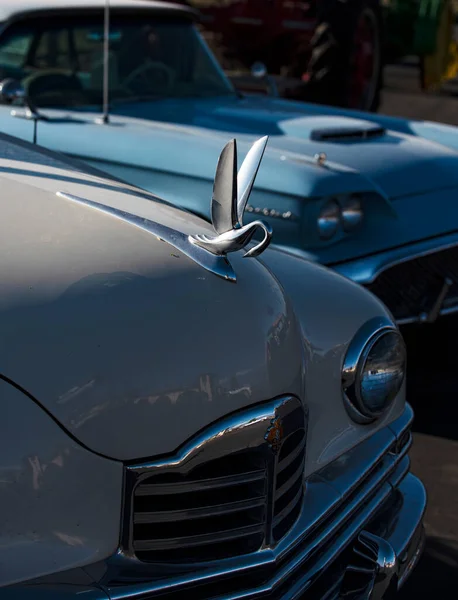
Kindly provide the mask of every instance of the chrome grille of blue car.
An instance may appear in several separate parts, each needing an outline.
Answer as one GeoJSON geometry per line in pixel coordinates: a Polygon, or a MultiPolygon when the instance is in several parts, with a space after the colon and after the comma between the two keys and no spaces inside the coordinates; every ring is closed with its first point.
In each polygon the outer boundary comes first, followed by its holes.
{"type": "Polygon", "coordinates": [[[303,405],[295,398],[288,398],[262,405],[221,422],[214,429],[204,433],[204,441],[194,440],[183,451],[183,459],[150,464],[129,468],[127,475],[133,483],[126,502],[131,520],[128,546],[138,559],[144,562],[179,564],[212,560],[252,553],[263,547],[273,547],[291,529],[299,514],[304,492],[304,473],[306,432],[303,405]]]}
{"type": "Polygon", "coordinates": [[[449,279],[451,283],[442,304],[441,312],[451,312],[458,309],[458,246],[437,251],[393,265],[380,273],[374,281],[366,286],[370,291],[380,298],[389,309],[398,323],[403,324],[419,320],[427,316],[441,292],[445,281],[449,279]]]}

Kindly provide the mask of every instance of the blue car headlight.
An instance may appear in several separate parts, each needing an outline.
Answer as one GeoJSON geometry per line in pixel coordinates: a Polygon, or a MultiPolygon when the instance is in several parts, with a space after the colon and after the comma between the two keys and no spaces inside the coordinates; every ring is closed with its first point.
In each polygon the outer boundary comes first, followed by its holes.
{"type": "Polygon", "coordinates": [[[318,214],[317,221],[317,226],[319,237],[323,240],[329,240],[335,236],[340,230],[345,233],[349,233],[355,230],[362,224],[364,215],[362,203],[361,199],[357,195],[353,194],[329,199],[323,202],[318,214]]]}
{"type": "Polygon", "coordinates": [[[340,203],[341,207],[342,225],[345,232],[349,232],[358,228],[362,223],[364,214],[361,201],[359,197],[355,195],[343,198],[340,203]]]}
{"type": "Polygon", "coordinates": [[[318,216],[317,223],[319,235],[321,239],[328,240],[336,234],[341,224],[341,209],[339,204],[335,199],[331,199],[324,204],[321,209],[318,216]]]}
{"type": "Polygon", "coordinates": [[[399,330],[388,321],[377,319],[373,322],[367,323],[357,334],[348,348],[343,369],[342,381],[345,405],[351,417],[359,423],[368,423],[373,421],[384,414],[389,408],[399,392],[404,381],[406,365],[406,351],[404,342],[399,330]]]}

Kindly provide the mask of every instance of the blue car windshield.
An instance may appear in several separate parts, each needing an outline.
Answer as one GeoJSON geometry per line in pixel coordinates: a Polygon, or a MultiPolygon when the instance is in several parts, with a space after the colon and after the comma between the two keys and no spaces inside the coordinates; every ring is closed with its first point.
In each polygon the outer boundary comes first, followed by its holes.
{"type": "MultiPolygon", "coordinates": [[[[109,46],[109,96],[111,105],[168,98],[195,98],[234,95],[235,91],[206,45],[195,25],[189,20],[155,17],[149,12],[136,15],[111,16],[109,46]]],[[[35,104],[40,107],[68,107],[86,109],[99,108],[103,101],[103,18],[97,17],[48,18],[13,24],[0,36],[0,79],[11,77],[20,81],[35,104]]]]}

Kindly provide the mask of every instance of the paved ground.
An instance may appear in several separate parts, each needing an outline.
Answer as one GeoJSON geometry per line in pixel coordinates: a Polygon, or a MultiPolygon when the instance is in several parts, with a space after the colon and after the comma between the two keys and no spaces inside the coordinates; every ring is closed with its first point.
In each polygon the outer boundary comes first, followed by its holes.
{"type": "Polygon", "coordinates": [[[458,409],[457,397],[458,379],[457,373],[458,347],[456,343],[458,336],[458,318],[450,317],[438,325],[406,328],[403,332],[409,349],[408,396],[416,412],[414,443],[411,454],[413,472],[423,480],[428,491],[429,503],[426,516],[427,545],[423,559],[402,593],[402,600],[436,599],[454,598],[458,596],[458,409]]]}
{"type": "Polygon", "coordinates": [[[387,67],[385,75],[385,83],[380,112],[395,116],[445,122],[452,125],[458,125],[458,81],[454,81],[443,86],[441,93],[425,93],[420,91],[418,69],[411,61],[404,64],[387,67]]]}
{"type": "MultiPolygon", "coordinates": [[[[458,325],[458,318],[450,317],[439,325],[405,328],[404,333],[409,350],[408,396],[416,411],[414,443],[411,453],[413,471],[421,478],[427,487],[429,502],[426,518],[427,543],[425,553],[420,564],[401,594],[403,600],[458,598],[458,325]]],[[[388,67],[385,79],[385,87],[380,112],[392,115],[444,122],[458,126],[458,81],[447,84],[439,94],[423,94],[419,89],[417,68],[411,64],[388,67]]]]}

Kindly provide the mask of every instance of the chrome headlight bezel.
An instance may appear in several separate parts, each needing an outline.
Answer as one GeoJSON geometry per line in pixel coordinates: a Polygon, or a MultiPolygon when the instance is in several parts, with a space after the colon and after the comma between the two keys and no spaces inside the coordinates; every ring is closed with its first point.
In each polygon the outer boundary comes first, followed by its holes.
{"type": "Polygon", "coordinates": [[[357,333],[349,346],[346,354],[342,371],[342,383],[344,403],[348,413],[355,422],[362,424],[371,423],[387,413],[402,387],[405,376],[406,354],[405,346],[400,330],[387,318],[382,317],[369,320],[357,333]],[[401,354],[401,375],[396,384],[390,391],[387,387],[387,397],[380,410],[373,409],[365,399],[362,387],[362,378],[370,354],[381,340],[386,339],[387,335],[396,336],[397,349],[401,354]]]}
{"type": "Polygon", "coordinates": [[[364,221],[365,215],[363,199],[361,194],[356,193],[350,194],[340,194],[321,199],[315,219],[315,225],[318,238],[323,242],[329,242],[335,238],[339,239],[343,235],[350,234],[359,230],[364,221]]]}
{"type": "Polygon", "coordinates": [[[327,241],[334,237],[342,224],[341,207],[338,201],[334,198],[331,198],[324,202],[319,211],[316,223],[320,239],[327,241]]]}
{"type": "Polygon", "coordinates": [[[364,219],[364,213],[361,198],[355,194],[343,198],[340,203],[341,205],[341,218],[343,230],[347,233],[354,231],[360,227],[364,219]]]}

